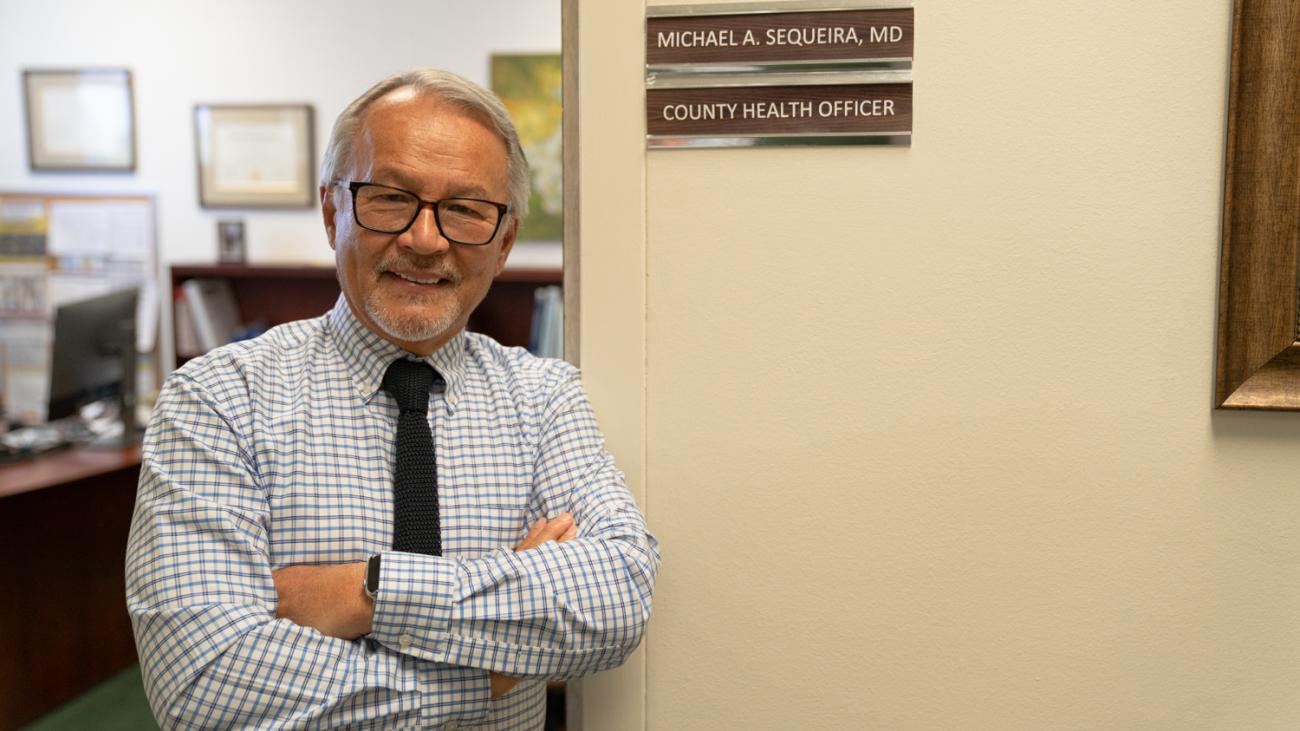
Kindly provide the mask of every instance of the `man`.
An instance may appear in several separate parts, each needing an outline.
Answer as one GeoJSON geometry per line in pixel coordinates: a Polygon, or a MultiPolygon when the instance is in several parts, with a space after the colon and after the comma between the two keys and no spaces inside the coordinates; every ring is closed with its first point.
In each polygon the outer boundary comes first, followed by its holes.
{"type": "Polygon", "coordinates": [[[343,294],[328,315],[275,328],[256,340],[225,346],[170,375],[149,428],[127,558],[127,594],[149,700],[165,728],[541,728],[546,682],[616,666],[638,645],[649,610],[659,551],[602,440],[575,369],[464,331],[467,319],[505,263],[527,203],[527,167],[513,126],[497,98],[462,78],[440,71],[418,71],[386,79],[358,98],[337,120],[322,168],[319,196],[343,294]]]}

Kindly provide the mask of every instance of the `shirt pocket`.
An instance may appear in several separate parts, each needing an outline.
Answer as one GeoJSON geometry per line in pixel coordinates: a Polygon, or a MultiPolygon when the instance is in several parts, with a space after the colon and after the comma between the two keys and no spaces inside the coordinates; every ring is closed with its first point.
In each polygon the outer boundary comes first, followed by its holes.
{"type": "Polygon", "coordinates": [[[537,515],[530,507],[532,493],[530,465],[516,452],[512,454],[503,450],[481,449],[471,455],[468,449],[451,444],[444,444],[438,455],[439,499],[443,530],[443,544],[445,552],[473,557],[501,548],[514,548],[537,515]]]}

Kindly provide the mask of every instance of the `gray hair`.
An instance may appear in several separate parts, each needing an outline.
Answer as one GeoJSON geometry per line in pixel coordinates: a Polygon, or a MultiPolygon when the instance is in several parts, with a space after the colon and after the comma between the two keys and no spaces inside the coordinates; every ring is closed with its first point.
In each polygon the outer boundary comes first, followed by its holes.
{"type": "Polygon", "coordinates": [[[496,95],[471,81],[448,71],[436,69],[418,69],[391,76],[377,83],[350,104],[336,119],[320,168],[320,185],[329,187],[337,178],[337,173],[351,165],[356,138],[367,110],[372,103],[392,91],[408,87],[449,103],[492,127],[506,145],[509,205],[511,213],[518,222],[527,215],[530,190],[528,164],[515,127],[505,107],[496,95]]]}

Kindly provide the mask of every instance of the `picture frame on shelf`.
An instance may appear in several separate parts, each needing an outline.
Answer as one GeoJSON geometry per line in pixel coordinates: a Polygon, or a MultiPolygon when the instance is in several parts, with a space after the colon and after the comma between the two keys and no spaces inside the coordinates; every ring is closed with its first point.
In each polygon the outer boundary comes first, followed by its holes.
{"type": "Polygon", "coordinates": [[[243,220],[222,220],[217,222],[218,232],[218,261],[222,263],[237,264],[244,264],[246,257],[245,228],[243,220]]]}
{"type": "Polygon", "coordinates": [[[201,104],[195,106],[195,126],[199,203],[202,208],[311,208],[316,202],[313,108],[307,104],[265,104],[261,105],[201,104]]]}
{"type": "Polygon", "coordinates": [[[136,148],[132,73],[124,68],[96,69],[27,69],[22,73],[26,116],[29,165],[33,171],[106,172],[133,172],[136,166],[136,148]]]}

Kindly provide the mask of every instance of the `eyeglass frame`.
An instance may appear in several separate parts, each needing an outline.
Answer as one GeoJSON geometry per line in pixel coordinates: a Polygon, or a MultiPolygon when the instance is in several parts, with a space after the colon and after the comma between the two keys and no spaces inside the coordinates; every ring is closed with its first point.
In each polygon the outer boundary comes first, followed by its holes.
{"type": "Polygon", "coordinates": [[[332,182],[336,185],[346,185],[351,194],[351,199],[354,222],[363,229],[377,233],[396,235],[401,235],[410,229],[419,217],[421,211],[427,206],[432,210],[436,227],[440,235],[449,242],[465,246],[487,246],[495,239],[509,210],[509,205],[489,200],[463,196],[456,196],[435,200],[426,200],[421,198],[415,192],[394,186],[367,181],[352,181],[339,179],[332,182]],[[397,230],[377,229],[366,225],[359,220],[356,199],[358,189],[367,186],[381,187],[407,194],[417,201],[417,206],[411,218],[405,226],[397,230]],[[468,200],[493,205],[498,211],[498,217],[492,233],[486,240],[480,243],[471,243],[458,240],[447,235],[443,229],[438,212],[438,204],[449,200],[468,200]]]}

